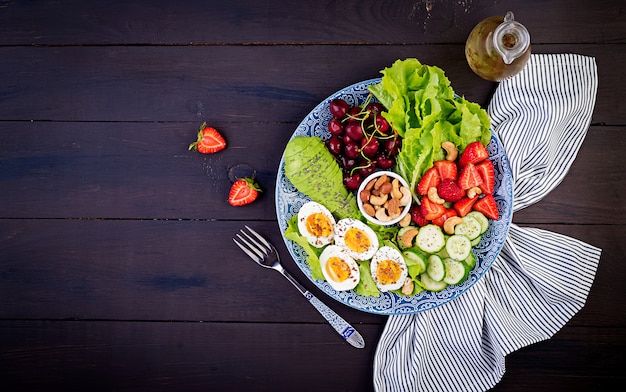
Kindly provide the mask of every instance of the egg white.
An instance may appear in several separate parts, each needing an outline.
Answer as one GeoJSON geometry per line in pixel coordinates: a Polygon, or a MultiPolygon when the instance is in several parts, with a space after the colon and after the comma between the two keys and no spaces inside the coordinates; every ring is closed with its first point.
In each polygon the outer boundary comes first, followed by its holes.
{"type": "Polygon", "coordinates": [[[310,244],[318,248],[320,248],[331,243],[334,236],[335,220],[331,212],[324,206],[316,202],[309,201],[301,207],[298,213],[298,229],[301,235],[305,237],[310,244]],[[327,219],[327,224],[330,225],[328,234],[324,235],[320,233],[312,232],[307,224],[307,220],[315,215],[313,214],[319,214],[327,219]]]}
{"type": "Polygon", "coordinates": [[[322,271],[324,276],[333,289],[340,291],[350,290],[356,287],[360,279],[360,272],[358,264],[347,252],[344,248],[334,245],[328,245],[322,252],[319,258],[322,271]],[[329,264],[334,257],[335,257],[341,260],[342,266],[348,270],[348,275],[346,279],[342,280],[337,280],[332,272],[332,268],[329,264]]]}
{"type": "Polygon", "coordinates": [[[378,238],[373,230],[363,222],[352,218],[344,218],[336,223],[334,237],[335,244],[346,249],[349,255],[356,260],[367,260],[371,259],[378,249],[379,245],[378,238]],[[353,242],[355,234],[364,240],[361,245],[364,245],[359,249],[355,248],[353,242]]]}
{"type": "Polygon", "coordinates": [[[406,265],[402,254],[397,250],[388,246],[382,246],[373,257],[370,266],[371,273],[372,277],[380,291],[382,292],[399,289],[403,286],[408,274],[406,265]],[[382,283],[380,274],[379,267],[383,267],[384,263],[393,265],[399,269],[398,277],[390,282],[382,283]]]}

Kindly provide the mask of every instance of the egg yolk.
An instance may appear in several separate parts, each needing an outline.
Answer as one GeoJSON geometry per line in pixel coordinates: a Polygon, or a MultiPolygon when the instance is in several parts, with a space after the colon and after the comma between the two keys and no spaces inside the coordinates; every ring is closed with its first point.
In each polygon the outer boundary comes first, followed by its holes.
{"type": "Polygon", "coordinates": [[[377,266],[376,273],[377,278],[380,283],[385,285],[395,283],[397,282],[401,275],[401,270],[400,265],[396,262],[390,259],[386,259],[379,262],[377,266]]]}
{"type": "Polygon", "coordinates": [[[359,229],[354,228],[350,228],[345,234],[344,239],[345,245],[350,249],[355,252],[361,253],[367,251],[371,247],[371,243],[370,239],[367,234],[363,231],[359,229]]]}
{"type": "Polygon", "coordinates": [[[309,233],[314,236],[319,237],[326,237],[330,235],[333,231],[332,223],[329,218],[325,215],[321,213],[313,213],[306,218],[306,228],[309,233]]]}
{"type": "Polygon", "coordinates": [[[350,274],[350,268],[348,264],[344,260],[339,257],[334,256],[329,258],[326,264],[326,271],[331,279],[336,282],[342,282],[349,278],[350,274]]]}

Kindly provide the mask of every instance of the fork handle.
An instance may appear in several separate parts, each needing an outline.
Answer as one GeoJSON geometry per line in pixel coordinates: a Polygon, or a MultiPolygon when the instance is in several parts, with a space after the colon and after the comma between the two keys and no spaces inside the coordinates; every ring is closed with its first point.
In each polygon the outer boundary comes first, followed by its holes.
{"type": "Polygon", "coordinates": [[[310,292],[303,286],[284,269],[280,269],[279,272],[292,283],[326,320],[345,341],[357,348],[364,348],[365,344],[364,340],[360,333],[346,321],[329,307],[310,292]]]}

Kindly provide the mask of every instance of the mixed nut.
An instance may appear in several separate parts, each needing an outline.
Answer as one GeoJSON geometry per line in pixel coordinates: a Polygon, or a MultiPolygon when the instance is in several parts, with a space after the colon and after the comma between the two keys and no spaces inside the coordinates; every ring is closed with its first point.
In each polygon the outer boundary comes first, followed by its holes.
{"type": "MultiPolygon", "coordinates": [[[[404,207],[410,204],[412,197],[409,188],[402,186],[397,178],[392,178],[386,174],[380,176],[369,181],[360,192],[358,196],[362,202],[363,210],[366,214],[377,219],[381,222],[389,222],[399,217],[403,211],[404,207]]],[[[412,219],[408,213],[398,224],[402,227],[408,226],[412,219]]]]}

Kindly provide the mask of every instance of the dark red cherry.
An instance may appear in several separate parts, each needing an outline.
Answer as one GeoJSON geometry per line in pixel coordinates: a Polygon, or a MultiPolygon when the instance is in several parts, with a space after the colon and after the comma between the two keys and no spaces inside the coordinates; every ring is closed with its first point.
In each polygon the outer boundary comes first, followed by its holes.
{"type": "Polygon", "coordinates": [[[349,104],[344,100],[339,98],[332,100],[329,105],[329,108],[332,115],[336,118],[343,118],[346,114],[350,108],[349,104]]]}
{"type": "Polygon", "coordinates": [[[339,118],[333,117],[330,121],[328,125],[328,129],[331,134],[335,136],[341,136],[344,132],[344,127],[339,118]]]}

